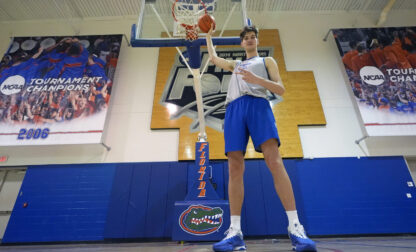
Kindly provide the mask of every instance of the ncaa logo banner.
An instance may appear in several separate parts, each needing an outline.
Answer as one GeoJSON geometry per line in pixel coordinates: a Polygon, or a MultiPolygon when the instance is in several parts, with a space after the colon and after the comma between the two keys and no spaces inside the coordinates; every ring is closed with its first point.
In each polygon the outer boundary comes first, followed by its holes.
{"type": "Polygon", "coordinates": [[[100,35],[102,36],[40,37],[14,37],[0,64],[0,146],[97,143],[101,143],[102,136],[116,68],[122,40],[122,35],[100,35]]]}
{"type": "Polygon", "coordinates": [[[342,59],[354,99],[359,109],[365,130],[369,136],[385,136],[416,135],[416,27],[402,27],[398,28],[371,28],[349,29],[332,29],[342,59]]]}

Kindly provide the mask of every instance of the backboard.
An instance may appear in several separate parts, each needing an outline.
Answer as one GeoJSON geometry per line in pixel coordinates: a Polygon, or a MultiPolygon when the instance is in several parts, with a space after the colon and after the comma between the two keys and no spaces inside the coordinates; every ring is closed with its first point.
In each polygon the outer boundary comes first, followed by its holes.
{"type": "MultiPolygon", "coordinates": [[[[184,39],[186,34],[185,28],[178,23],[171,13],[176,13],[177,9],[183,10],[184,8],[188,8],[185,12],[193,14],[191,18],[197,23],[198,18],[206,13],[214,16],[216,21],[216,30],[218,31],[235,29],[239,30],[250,22],[247,17],[245,4],[246,0],[156,0],[143,0],[141,4],[137,23],[132,26],[132,42],[139,40],[139,44],[135,43],[133,46],[148,47],[178,46],[176,39],[184,39]],[[145,43],[148,39],[152,43],[145,43]]],[[[200,32],[198,37],[204,37],[205,34],[200,32]]],[[[227,41],[225,44],[229,44],[227,41]]]]}

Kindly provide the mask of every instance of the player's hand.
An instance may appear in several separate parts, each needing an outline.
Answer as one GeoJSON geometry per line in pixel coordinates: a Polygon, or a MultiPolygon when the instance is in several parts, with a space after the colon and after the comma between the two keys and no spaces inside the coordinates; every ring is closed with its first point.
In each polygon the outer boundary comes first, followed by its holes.
{"type": "Polygon", "coordinates": [[[260,77],[257,75],[249,71],[242,68],[238,68],[239,72],[236,72],[236,74],[238,74],[242,75],[242,79],[247,82],[250,83],[254,84],[258,84],[260,77]]]}
{"type": "Polygon", "coordinates": [[[214,30],[214,25],[212,22],[210,30],[208,31],[207,36],[208,36],[212,37],[214,30]]]}
{"type": "Polygon", "coordinates": [[[45,49],[41,46],[40,46],[37,53],[32,56],[32,58],[36,59],[37,58],[41,55],[44,50],[45,49]]]}
{"type": "Polygon", "coordinates": [[[70,43],[72,39],[67,37],[62,39],[61,40],[59,43],[60,44],[66,43],[70,43]]]}

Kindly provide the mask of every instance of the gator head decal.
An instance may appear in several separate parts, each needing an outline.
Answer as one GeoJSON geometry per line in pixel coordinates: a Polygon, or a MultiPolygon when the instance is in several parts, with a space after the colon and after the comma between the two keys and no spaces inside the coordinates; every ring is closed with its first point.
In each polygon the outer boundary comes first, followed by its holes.
{"type": "Polygon", "coordinates": [[[196,235],[205,235],[210,234],[218,230],[221,226],[223,222],[223,210],[219,207],[212,208],[210,207],[199,205],[191,206],[180,215],[179,220],[179,225],[185,232],[196,235]]]}

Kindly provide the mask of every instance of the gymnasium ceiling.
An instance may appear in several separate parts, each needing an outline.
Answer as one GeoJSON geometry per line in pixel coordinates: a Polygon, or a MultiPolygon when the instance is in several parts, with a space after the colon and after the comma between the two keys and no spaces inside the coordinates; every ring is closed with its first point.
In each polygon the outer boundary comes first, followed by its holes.
{"type": "MultiPolygon", "coordinates": [[[[138,14],[141,0],[0,0],[0,22],[5,21],[25,21],[34,20],[90,19],[132,17],[136,17],[138,14]]],[[[382,12],[389,2],[393,4],[391,10],[412,10],[416,11],[416,0],[247,0],[247,7],[248,11],[260,12],[264,11],[287,12],[285,11],[307,12],[350,11],[369,11],[382,12]]],[[[160,14],[166,14],[170,12],[170,0],[157,0],[155,5],[160,14]]],[[[218,11],[225,12],[231,10],[231,4],[224,4],[223,0],[218,0],[218,11]]]]}

